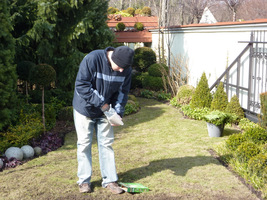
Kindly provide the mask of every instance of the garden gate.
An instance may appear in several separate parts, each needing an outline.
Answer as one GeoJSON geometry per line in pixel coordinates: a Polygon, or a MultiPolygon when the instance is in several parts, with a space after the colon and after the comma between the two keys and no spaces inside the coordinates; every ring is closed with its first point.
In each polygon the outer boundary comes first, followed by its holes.
{"type": "Polygon", "coordinates": [[[238,99],[239,97],[240,104],[245,111],[246,116],[251,118],[253,121],[257,121],[257,116],[260,112],[260,94],[267,91],[267,41],[266,43],[267,35],[267,31],[252,31],[251,34],[250,41],[240,41],[240,43],[248,43],[244,49],[239,55],[225,71],[216,81],[210,88],[211,90],[223,80],[228,98],[230,100],[232,96],[237,95],[238,99]]]}

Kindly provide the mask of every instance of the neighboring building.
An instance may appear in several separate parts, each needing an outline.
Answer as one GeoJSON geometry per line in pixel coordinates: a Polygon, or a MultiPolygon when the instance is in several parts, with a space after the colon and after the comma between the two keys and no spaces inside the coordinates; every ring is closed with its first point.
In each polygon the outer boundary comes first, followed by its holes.
{"type": "Polygon", "coordinates": [[[204,10],[202,17],[199,23],[202,24],[210,24],[217,23],[217,21],[207,6],[204,10]]]}
{"type": "MultiPolygon", "coordinates": [[[[267,43],[267,19],[259,19],[259,20],[236,22],[222,22],[211,24],[195,24],[178,26],[163,30],[164,35],[164,49],[166,53],[166,60],[171,60],[170,65],[174,65],[178,58],[182,58],[187,61],[187,66],[188,84],[196,86],[203,72],[206,73],[210,87],[214,84],[217,79],[223,74],[227,67],[231,65],[249,43],[253,43],[253,48],[244,55],[240,61],[239,59],[240,68],[230,72],[230,75],[236,74],[238,70],[241,73],[239,77],[231,78],[232,84],[240,83],[239,88],[241,91],[239,95],[240,103],[243,108],[254,113],[259,113],[259,94],[267,91],[267,61],[267,43]],[[252,31],[258,31],[257,37],[253,39],[255,43],[251,42],[251,35],[252,31]],[[249,65],[254,64],[255,62],[254,68],[250,71],[249,65]],[[253,88],[249,88],[249,90],[242,90],[244,88],[247,88],[253,84],[253,88]]],[[[161,39],[159,42],[159,34],[158,29],[150,30],[152,34],[152,48],[157,54],[158,43],[162,44],[161,39]]],[[[235,94],[236,89],[232,89],[229,93],[228,98],[235,94]]]]}
{"type": "Polygon", "coordinates": [[[154,29],[158,27],[158,17],[153,17],[155,16],[149,17],[123,17],[116,15],[111,15],[113,16],[109,16],[109,19],[107,23],[110,28],[115,31],[116,39],[115,43],[116,42],[121,43],[127,43],[128,46],[135,46],[136,43],[139,46],[144,46],[144,43],[148,43],[145,45],[150,46],[152,42],[152,33],[148,31],[151,29],[154,29]],[[122,22],[126,25],[125,31],[116,31],[116,26],[118,22],[122,22]],[[141,22],[144,26],[144,30],[142,31],[137,31],[133,28],[136,22],[141,22]]]}

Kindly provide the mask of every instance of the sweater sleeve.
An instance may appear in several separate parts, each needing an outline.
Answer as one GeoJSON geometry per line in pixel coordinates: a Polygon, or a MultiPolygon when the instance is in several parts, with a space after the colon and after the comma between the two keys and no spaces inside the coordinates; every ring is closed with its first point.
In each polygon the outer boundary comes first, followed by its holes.
{"type": "Polygon", "coordinates": [[[75,90],[76,94],[82,98],[87,102],[88,106],[100,107],[100,106],[104,105],[104,96],[100,95],[98,91],[93,88],[93,80],[94,80],[96,76],[96,72],[94,58],[88,54],[82,61],[80,65],[78,74],[77,75],[75,83],[75,90]]]}
{"type": "Polygon", "coordinates": [[[115,105],[114,107],[117,113],[122,117],[124,113],[125,109],[125,106],[127,102],[128,98],[128,94],[130,89],[131,83],[131,67],[127,75],[118,92],[118,94],[116,98],[115,105]]]}

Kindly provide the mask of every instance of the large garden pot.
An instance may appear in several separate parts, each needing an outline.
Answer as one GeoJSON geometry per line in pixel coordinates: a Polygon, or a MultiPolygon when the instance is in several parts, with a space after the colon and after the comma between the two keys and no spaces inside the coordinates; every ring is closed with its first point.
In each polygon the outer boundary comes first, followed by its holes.
{"type": "Polygon", "coordinates": [[[218,126],[214,124],[210,123],[207,122],[207,126],[209,135],[211,137],[221,137],[224,129],[224,124],[218,126]]]}

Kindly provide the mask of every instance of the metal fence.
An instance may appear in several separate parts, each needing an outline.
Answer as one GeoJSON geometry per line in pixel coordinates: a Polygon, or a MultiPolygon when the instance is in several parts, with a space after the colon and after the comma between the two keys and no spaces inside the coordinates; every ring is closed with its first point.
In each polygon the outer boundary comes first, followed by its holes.
{"type": "Polygon", "coordinates": [[[232,63],[210,88],[211,90],[222,81],[223,81],[225,85],[225,89],[229,100],[236,94],[239,99],[242,107],[247,115],[257,115],[260,111],[260,94],[267,91],[267,32],[265,31],[252,31],[251,34],[250,41],[240,41],[240,43],[248,43],[244,49],[237,57],[232,63]]]}

